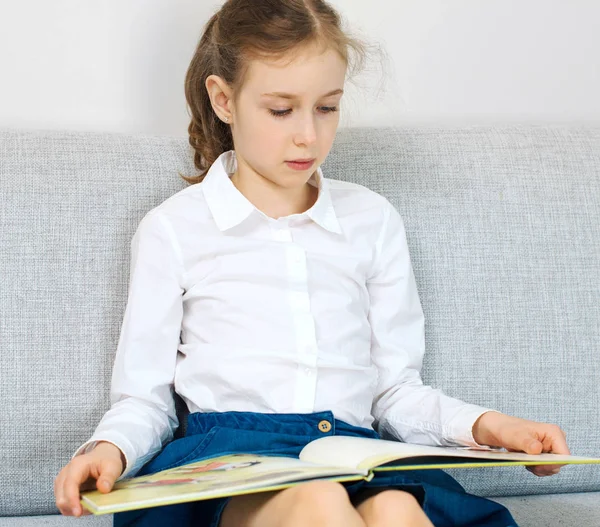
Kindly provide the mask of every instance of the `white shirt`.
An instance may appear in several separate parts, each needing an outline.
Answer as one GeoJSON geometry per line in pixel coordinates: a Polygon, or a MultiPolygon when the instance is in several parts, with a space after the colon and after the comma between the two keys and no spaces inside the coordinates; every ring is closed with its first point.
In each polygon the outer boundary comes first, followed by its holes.
{"type": "Polygon", "coordinates": [[[465,403],[422,384],[420,374],[425,346],[423,313],[410,260],[403,219],[386,198],[360,185],[324,178],[320,166],[308,182],[319,188],[317,201],[307,212],[274,219],[257,210],[229,180],[237,166],[233,149],[217,158],[202,183],[187,187],[147,213],[132,238],[129,294],[113,368],[109,408],[90,439],[73,456],[86,452],[100,440],[111,442],[123,451],[127,465],[119,479],[132,476],[172,439],[178,422],[171,390],[175,389],[192,412],[245,411],[268,413],[307,413],[331,410],[336,418],[406,442],[434,445],[477,445],[471,433],[475,420],[489,409],[465,403]]]}

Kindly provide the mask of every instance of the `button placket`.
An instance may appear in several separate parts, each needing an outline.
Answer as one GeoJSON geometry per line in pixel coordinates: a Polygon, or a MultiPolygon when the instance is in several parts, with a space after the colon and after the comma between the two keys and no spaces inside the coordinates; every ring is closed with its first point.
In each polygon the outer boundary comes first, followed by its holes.
{"type": "Polygon", "coordinates": [[[296,339],[298,367],[295,390],[294,405],[297,412],[313,412],[317,378],[316,372],[317,358],[316,334],[314,318],[311,312],[310,300],[308,292],[308,282],[306,256],[302,247],[292,244],[288,249],[288,264],[290,283],[289,299],[296,339]]]}

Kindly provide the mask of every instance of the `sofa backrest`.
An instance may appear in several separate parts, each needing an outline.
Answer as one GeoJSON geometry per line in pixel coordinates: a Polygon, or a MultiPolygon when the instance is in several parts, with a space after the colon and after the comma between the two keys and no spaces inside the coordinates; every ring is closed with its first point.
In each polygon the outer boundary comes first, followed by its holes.
{"type": "MultiPolygon", "coordinates": [[[[453,396],[526,418],[556,423],[566,430],[573,454],[600,456],[600,283],[600,125],[499,125],[482,126],[423,126],[341,129],[323,169],[326,176],[360,183],[388,197],[403,217],[426,321],[426,356],[423,380],[453,396]]],[[[53,479],[78,446],[88,438],[108,407],[111,370],[127,295],[130,239],[144,213],[187,185],[177,174],[195,174],[187,138],[73,132],[0,130],[0,439],[1,484],[0,515],[54,513],[53,479]]],[[[554,478],[537,478],[518,467],[450,471],[471,491],[489,496],[570,491],[600,490],[600,466],[569,466],[554,478]]]]}

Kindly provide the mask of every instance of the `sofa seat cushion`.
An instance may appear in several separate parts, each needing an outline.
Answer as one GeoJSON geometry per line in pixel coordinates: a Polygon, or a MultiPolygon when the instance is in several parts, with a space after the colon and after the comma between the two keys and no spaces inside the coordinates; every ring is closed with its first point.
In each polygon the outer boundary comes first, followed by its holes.
{"type": "Polygon", "coordinates": [[[112,527],[113,523],[113,514],[108,514],[96,516],[91,515],[78,518],[69,517],[57,514],[55,515],[23,516],[15,517],[0,517],[0,527],[63,527],[72,526],[75,524],[79,527],[112,527]]]}
{"type": "Polygon", "coordinates": [[[600,526],[600,492],[582,492],[578,493],[500,497],[489,498],[502,504],[510,510],[520,527],[584,527],[600,526]]]}

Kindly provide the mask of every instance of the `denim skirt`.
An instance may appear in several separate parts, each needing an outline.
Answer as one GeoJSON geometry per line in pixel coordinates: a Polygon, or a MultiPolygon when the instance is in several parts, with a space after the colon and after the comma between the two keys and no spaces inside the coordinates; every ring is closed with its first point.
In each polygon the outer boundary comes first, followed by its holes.
{"type": "MultiPolygon", "coordinates": [[[[159,454],[142,467],[136,476],[146,475],[200,460],[226,454],[245,453],[297,457],[304,446],[311,441],[329,435],[354,436],[380,439],[374,430],[351,425],[335,418],[331,411],[304,414],[269,414],[249,412],[227,412],[191,413],[188,417],[186,436],[170,441],[159,454]],[[324,420],[331,426],[322,426],[324,420]]],[[[394,471],[377,473],[370,482],[343,482],[351,500],[362,490],[372,491],[380,487],[400,489],[411,493],[419,502],[425,513],[436,527],[518,527],[507,508],[497,503],[469,493],[450,475],[440,469],[394,471]]],[[[218,498],[179,504],[160,506],[114,514],[113,527],[217,527],[223,510],[231,498],[218,498]]]]}

